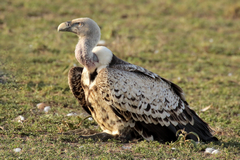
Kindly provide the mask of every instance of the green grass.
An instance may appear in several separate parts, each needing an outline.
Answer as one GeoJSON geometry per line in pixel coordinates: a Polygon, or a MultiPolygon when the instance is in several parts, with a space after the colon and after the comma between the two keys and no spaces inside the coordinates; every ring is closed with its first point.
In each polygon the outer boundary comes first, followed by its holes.
{"type": "MultiPolygon", "coordinates": [[[[145,0],[124,2],[118,0],[99,2],[91,0],[87,1],[71,0],[67,1],[57,0],[51,3],[43,1],[31,0],[0,1],[0,129],[0,158],[5,159],[59,159],[63,158],[82,159],[165,159],[240,159],[240,51],[239,40],[240,34],[239,30],[240,22],[240,2],[233,0],[227,0],[196,1],[186,0],[178,1],[174,0],[166,1],[145,0]],[[70,92],[67,82],[67,72],[75,64],[79,65],[74,56],[74,49],[78,38],[72,34],[60,33],[56,31],[58,25],[62,22],[80,17],[89,17],[95,20],[102,29],[102,39],[106,41],[106,45],[117,56],[127,61],[144,67],[178,84],[185,91],[187,100],[193,109],[216,131],[215,135],[221,140],[217,143],[203,144],[194,147],[186,143],[181,145],[177,143],[165,144],[144,141],[125,144],[112,140],[108,142],[102,142],[84,141],[73,135],[65,135],[57,134],[61,131],[68,131],[75,129],[84,116],[76,100],[70,92]],[[45,113],[35,106],[42,101],[51,106],[51,112],[45,113]],[[204,154],[204,150],[208,147],[213,147],[220,150],[220,154],[214,155],[204,154]],[[25,119],[22,124],[13,120],[21,114],[25,119]],[[66,117],[69,112],[75,112],[81,115],[76,117],[66,117]],[[18,147],[22,148],[22,152],[16,153],[12,150],[18,147]],[[200,110],[210,105],[211,109],[204,112],[200,110]]],[[[95,122],[87,120],[80,127],[99,130],[95,122]]]]}

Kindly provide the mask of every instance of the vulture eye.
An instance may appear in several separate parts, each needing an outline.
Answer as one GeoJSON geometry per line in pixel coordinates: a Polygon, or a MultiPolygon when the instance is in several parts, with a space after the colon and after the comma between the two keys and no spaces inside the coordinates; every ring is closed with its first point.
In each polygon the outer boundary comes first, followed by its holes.
{"type": "Polygon", "coordinates": [[[83,22],[79,22],[78,24],[79,26],[83,26],[83,22]]]}

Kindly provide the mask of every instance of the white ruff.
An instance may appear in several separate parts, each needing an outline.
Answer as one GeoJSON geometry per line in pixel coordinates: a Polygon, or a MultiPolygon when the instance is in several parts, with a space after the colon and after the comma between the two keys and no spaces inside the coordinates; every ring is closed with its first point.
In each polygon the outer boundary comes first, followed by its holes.
{"type": "Polygon", "coordinates": [[[102,69],[107,67],[111,61],[113,56],[112,52],[107,47],[101,46],[97,46],[93,48],[92,52],[96,54],[98,58],[99,62],[97,63],[96,61],[95,64],[97,68],[97,72],[99,73],[102,69]]]}

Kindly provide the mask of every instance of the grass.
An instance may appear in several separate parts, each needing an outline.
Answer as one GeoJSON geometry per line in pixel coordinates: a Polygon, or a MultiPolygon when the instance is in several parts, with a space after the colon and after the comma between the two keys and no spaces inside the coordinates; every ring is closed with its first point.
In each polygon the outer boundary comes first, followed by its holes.
{"type": "MultiPolygon", "coordinates": [[[[239,159],[240,155],[240,81],[240,50],[239,46],[240,4],[234,0],[204,1],[197,0],[165,1],[144,0],[123,2],[119,0],[99,2],[91,0],[87,1],[68,0],[70,1],[57,0],[51,3],[33,0],[0,1],[0,89],[0,156],[4,159],[88,159],[204,159],[239,159]],[[106,41],[106,46],[112,50],[115,55],[127,61],[144,67],[178,84],[185,91],[187,100],[193,109],[216,131],[215,135],[221,140],[217,143],[200,144],[195,147],[186,143],[179,145],[179,143],[161,144],[157,142],[148,142],[144,141],[125,144],[112,140],[108,142],[94,142],[90,140],[83,140],[73,135],[65,135],[57,134],[61,131],[69,131],[76,128],[79,123],[84,117],[83,111],[69,90],[67,79],[68,70],[75,65],[79,65],[74,56],[74,49],[78,38],[72,34],[61,34],[56,31],[58,25],[62,22],[80,17],[90,17],[98,23],[102,30],[102,39],[106,41]],[[51,106],[51,110],[46,114],[35,106],[42,101],[51,106]],[[220,150],[220,154],[215,155],[205,154],[204,150],[208,147],[213,147],[220,150]],[[25,119],[21,124],[14,119],[21,114],[25,119]],[[65,115],[71,112],[77,112],[80,116],[69,117],[65,115]],[[22,152],[16,153],[12,150],[18,147],[22,148],[22,152]],[[210,109],[204,112],[200,110],[211,105],[210,109]]],[[[81,125],[82,129],[100,130],[94,121],[87,120],[81,125]]]]}

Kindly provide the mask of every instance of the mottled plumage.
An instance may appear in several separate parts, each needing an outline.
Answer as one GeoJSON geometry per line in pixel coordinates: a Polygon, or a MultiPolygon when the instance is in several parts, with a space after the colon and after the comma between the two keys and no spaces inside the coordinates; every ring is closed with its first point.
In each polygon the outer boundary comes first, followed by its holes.
{"type": "MultiPolygon", "coordinates": [[[[79,42],[76,47],[75,51],[75,55],[79,62],[83,64],[84,68],[78,67],[72,68],[69,73],[69,83],[71,91],[78,100],[80,104],[95,120],[104,132],[112,136],[117,136],[122,138],[131,139],[140,136],[148,140],[156,140],[162,142],[177,140],[176,132],[180,129],[184,129],[188,132],[193,132],[197,133],[202,141],[215,141],[218,139],[212,136],[210,127],[191,109],[185,99],[182,89],[175,84],[143,68],[126,62],[116,57],[110,50],[105,47],[95,47],[97,42],[100,38],[100,30],[95,22],[87,18],[81,18],[60,24],[58,30],[61,31],[68,31],[76,33],[79,37],[79,42]],[[96,37],[91,33],[97,33],[96,37]]],[[[190,135],[187,137],[197,141],[196,136],[190,135]]]]}

